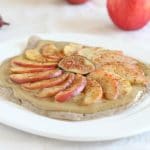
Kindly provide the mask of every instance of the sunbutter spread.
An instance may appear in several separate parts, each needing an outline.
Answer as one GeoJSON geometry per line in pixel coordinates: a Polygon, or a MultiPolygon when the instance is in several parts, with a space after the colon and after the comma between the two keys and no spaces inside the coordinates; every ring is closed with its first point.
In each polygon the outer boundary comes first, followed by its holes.
{"type": "Polygon", "coordinates": [[[83,46],[79,44],[58,42],[40,41],[36,47],[32,49],[26,49],[22,55],[14,57],[4,62],[0,68],[0,86],[12,88],[14,93],[15,97],[26,100],[36,107],[40,109],[55,111],[82,113],[94,113],[120,107],[132,103],[138,99],[139,94],[144,93],[146,88],[149,83],[150,75],[150,67],[140,62],[133,58],[126,56],[120,51],[116,51],[106,50],[102,48],[98,48],[83,46]]]}

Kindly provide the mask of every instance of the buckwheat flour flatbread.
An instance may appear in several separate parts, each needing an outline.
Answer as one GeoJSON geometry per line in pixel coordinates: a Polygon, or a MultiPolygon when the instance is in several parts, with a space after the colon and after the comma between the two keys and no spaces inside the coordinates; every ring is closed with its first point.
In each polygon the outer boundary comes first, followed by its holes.
{"type": "Polygon", "coordinates": [[[91,47],[75,43],[50,41],[43,40],[37,37],[30,38],[26,48],[20,55],[8,59],[1,64],[0,69],[0,90],[1,96],[5,96],[9,100],[13,101],[39,114],[53,118],[72,120],[83,120],[97,118],[106,115],[111,115],[117,112],[122,111],[139,102],[146,96],[149,91],[148,89],[150,78],[150,66],[128,56],[124,55],[122,51],[115,51],[97,47],[91,47]]]}

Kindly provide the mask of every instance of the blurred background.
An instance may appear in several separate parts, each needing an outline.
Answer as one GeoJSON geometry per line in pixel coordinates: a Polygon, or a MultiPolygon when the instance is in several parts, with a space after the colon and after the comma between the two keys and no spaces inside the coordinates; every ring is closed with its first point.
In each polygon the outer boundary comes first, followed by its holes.
{"type": "Polygon", "coordinates": [[[86,3],[79,5],[72,5],[65,1],[67,0],[0,0],[0,15],[2,15],[5,21],[9,22],[11,26],[6,26],[0,29],[0,41],[4,41],[12,38],[15,38],[22,35],[27,35],[37,33],[64,33],[68,32],[75,33],[86,33],[86,34],[110,36],[110,35],[117,36],[126,36],[133,39],[135,36],[138,39],[149,38],[146,33],[149,32],[150,34],[150,24],[146,26],[141,30],[133,31],[132,33],[126,32],[114,26],[111,20],[108,15],[106,7],[106,0],[90,0],[86,3]]]}

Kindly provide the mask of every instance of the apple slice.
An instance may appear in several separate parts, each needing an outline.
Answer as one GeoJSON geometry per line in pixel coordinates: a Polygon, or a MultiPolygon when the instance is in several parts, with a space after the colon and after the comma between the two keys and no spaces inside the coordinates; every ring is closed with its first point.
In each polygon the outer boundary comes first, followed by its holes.
{"type": "Polygon", "coordinates": [[[55,60],[56,61],[58,61],[63,57],[61,53],[60,54],[60,50],[58,50],[54,44],[48,43],[50,44],[46,44],[41,47],[41,52],[44,57],[55,60]]]}
{"type": "Polygon", "coordinates": [[[135,65],[128,64],[126,63],[127,64],[117,63],[113,63],[111,64],[107,64],[102,66],[101,69],[105,70],[106,71],[113,72],[119,75],[129,81],[133,84],[146,84],[146,78],[143,71],[139,66],[135,65]]]}
{"type": "Polygon", "coordinates": [[[10,70],[12,73],[28,73],[41,72],[45,71],[57,69],[55,67],[43,68],[30,68],[22,67],[14,66],[16,67],[11,67],[10,70]]]}
{"type": "Polygon", "coordinates": [[[132,91],[132,87],[131,83],[127,80],[121,77],[122,76],[117,76],[116,74],[116,78],[118,78],[119,82],[119,96],[123,96],[127,95],[132,91]]]}
{"type": "Polygon", "coordinates": [[[58,59],[53,58],[49,59],[51,58],[47,58],[43,56],[42,56],[40,52],[34,49],[28,49],[30,50],[26,50],[25,53],[26,58],[33,61],[45,63],[46,62],[50,62],[57,63],[58,61],[58,59]]]}
{"type": "Polygon", "coordinates": [[[70,56],[76,54],[77,54],[78,51],[82,49],[83,46],[79,44],[71,43],[65,46],[63,52],[64,50],[64,54],[67,56],[70,56]]]}
{"type": "Polygon", "coordinates": [[[23,86],[24,88],[32,90],[45,88],[50,87],[52,87],[56,85],[60,84],[66,80],[69,74],[67,73],[62,74],[61,76],[54,78],[46,80],[36,82],[32,83],[28,83],[22,84],[22,88],[23,86]]]}
{"type": "Polygon", "coordinates": [[[130,93],[132,89],[132,87],[129,81],[120,76],[119,75],[112,72],[107,72],[103,70],[98,70],[94,72],[89,75],[88,77],[92,77],[91,78],[96,80],[101,84],[104,94],[105,98],[108,99],[116,99],[120,96],[122,96],[126,95],[130,93]]]}
{"type": "Polygon", "coordinates": [[[68,79],[59,85],[47,88],[45,88],[38,93],[37,96],[38,97],[43,98],[53,96],[59,92],[65,89],[71,85],[75,77],[75,74],[71,73],[70,72],[68,79]]]}
{"type": "Polygon", "coordinates": [[[114,54],[124,55],[123,54],[123,52],[118,50],[115,51],[109,50],[102,48],[98,48],[90,47],[92,48],[87,47],[85,48],[83,48],[77,51],[79,52],[77,54],[81,56],[83,56],[91,60],[96,57],[105,53],[114,54]]]}
{"type": "Polygon", "coordinates": [[[101,100],[103,93],[101,85],[95,80],[91,79],[87,79],[87,83],[86,87],[84,91],[85,95],[84,93],[84,98],[82,102],[83,105],[89,105],[97,102],[101,100]]]}
{"type": "Polygon", "coordinates": [[[91,72],[95,70],[95,68],[94,64],[84,57],[82,56],[76,55],[72,55],[74,56],[67,56],[62,59],[59,63],[58,66],[63,69],[67,71],[81,74],[86,74],[91,72]]]}
{"type": "Polygon", "coordinates": [[[40,53],[40,52],[34,49],[29,49],[25,51],[25,55],[27,59],[34,61],[41,62],[47,62],[46,58],[43,57],[40,53]]]}
{"type": "Polygon", "coordinates": [[[55,45],[51,43],[46,43],[48,44],[44,44],[41,48],[41,53],[46,56],[55,54],[55,53],[59,51],[55,45]]]}
{"type": "Polygon", "coordinates": [[[19,84],[31,82],[34,82],[47,79],[53,78],[61,75],[62,74],[62,70],[56,69],[57,70],[52,70],[41,72],[36,73],[32,73],[16,74],[12,74],[10,75],[10,79],[14,82],[19,84]]]}
{"type": "Polygon", "coordinates": [[[110,63],[108,64],[110,64],[114,62],[125,63],[133,64],[137,64],[138,63],[137,60],[136,60],[133,58],[123,55],[122,55],[115,53],[102,53],[102,54],[95,56],[92,61],[95,63],[97,68],[102,66],[102,65],[110,63]]]}
{"type": "Polygon", "coordinates": [[[63,91],[62,91],[55,95],[55,100],[59,102],[63,102],[67,101],[73,97],[80,94],[84,89],[86,85],[87,82],[86,77],[85,77],[81,75],[77,74],[75,77],[75,79],[70,87],[68,88],[63,91]]]}
{"type": "Polygon", "coordinates": [[[57,63],[56,62],[42,63],[38,62],[40,63],[31,61],[25,59],[17,58],[16,58],[12,60],[11,63],[12,65],[15,64],[19,66],[26,67],[36,68],[37,67],[44,68],[47,67],[45,68],[49,67],[53,67],[57,66],[57,63]]]}
{"type": "Polygon", "coordinates": [[[91,73],[90,73],[88,77],[89,77],[96,80],[97,81],[101,84],[105,98],[110,100],[115,99],[117,99],[119,95],[119,81],[114,74],[107,72],[105,72],[101,70],[97,70],[95,71],[91,73]]]}

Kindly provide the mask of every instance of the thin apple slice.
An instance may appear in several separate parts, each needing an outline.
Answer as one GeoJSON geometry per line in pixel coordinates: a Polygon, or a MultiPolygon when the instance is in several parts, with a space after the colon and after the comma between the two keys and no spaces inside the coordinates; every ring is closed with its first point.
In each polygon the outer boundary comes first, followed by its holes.
{"type": "Polygon", "coordinates": [[[103,90],[104,96],[105,98],[109,100],[116,99],[118,98],[119,94],[119,81],[114,74],[107,72],[105,72],[101,70],[97,70],[95,71],[91,73],[90,73],[88,77],[89,77],[96,80],[97,81],[101,84],[103,90]]]}
{"type": "Polygon", "coordinates": [[[12,73],[28,73],[41,72],[45,71],[57,69],[55,67],[41,68],[30,68],[22,67],[14,66],[16,67],[11,67],[10,70],[12,73]]]}
{"type": "Polygon", "coordinates": [[[82,103],[82,105],[89,105],[97,102],[100,101],[103,95],[102,86],[101,88],[100,82],[99,84],[96,80],[92,79],[87,79],[87,84],[85,89],[84,92],[85,93],[84,96],[82,103]]]}
{"type": "Polygon", "coordinates": [[[65,89],[71,85],[75,77],[75,74],[71,73],[70,72],[69,76],[66,81],[65,81],[59,85],[47,88],[45,88],[38,93],[37,96],[37,97],[44,98],[48,97],[53,96],[59,92],[65,89]]]}
{"type": "Polygon", "coordinates": [[[83,46],[79,44],[71,43],[69,44],[68,44],[64,47],[64,51],[63,49],[65,55],[68,56],[74,55],[78,53],[78,51],[82,49],[83,46]]]}
{"type": "Polygon", "coordinates": [[[59,84],[60,84],[66,80],[69,74],[67,73],[62,74],[61,76],[54,78],[46,80],[36,82],[32,83],[28,83],[22,84],[22,88],[23,87],[27,89],[33,90],[37,89],[41,89],[55,86],[59,84]]]}
{"type": "Polygon", "coordinates": [[[27,59],[34,61],[41,62],[47,62],[47,59],[42,56],[39,51],[38,51],[34,49],[29,49],[25,51],[25,55],[27,59]]]}
{"type": "Polygon", "coordinates": [[[49,43],[44,45],[41,47],[41,52],[44,57],[58,61],[63,57],[61,51],[60,53],[60,49],[59,51],[54,44],[49,43]]]}
{"type": "Polygon", "coordinates": [[[47,67],[45,68],[49,67],[53,67],[57,66],[57,62],[51,62],[45,63],[35,62],[24,59],[18,58],[16,58],[12,60],[11,63],[12,65],[15,64],[19,66],[26,67],[36,68],[37,67],[44,68],[47,67]]]}
{"type": "Polygon", "coordinates": [[[83,49],[78,50],[77,54],[85,57],[89,59],[89,60],[93,60],[93,58],[94,58],[101,55],[105,53],[114,54],[124,55],[123,54],[123,52],[118,50],[113,51],[111,50],[107,50],[103,48],[98,48],[90,47],[92,48],[88,47],[84,47],[86,48],[81,48],[83,49]]]}
{"type": "Polygon", "coordinates": [[[115,76],[111,74],[105,73],[105,75],[103,76],[101,81],[100,82],[101,85],[104,93],[105,98],[110,100],[113,99],[117,99],[119,96],[119,82],[115,77],[115,76]]]}
{"type": "Polygon", "coordinates": [[[75,79],[70,87],[69,87],[63,91],[62,91],[55,95],[55,100],[59,102],[63,102],[67,101],[73,97],[80,94],[84,89],[86,85],[87,82],[86,77],[85,77],[81,75],[77,74],[75,77],[75,79]]]}
{"type": "Polygon", "coordinates": [[[35,82],[38,81],[52,78],[60,76],[62,74],[62,70],[56,69],[57,70],[52,70],[41,72],[36,73],[32,73],[16,74],[12,74],[10,75],[10,79],[14,82],[20,84],[31,82],[35,82]]]}
{"type": "MultiPolygon", "coordinates": [[[[119,76],[115,78],[118,78],[119,82],[119,96],[123,96],[127,95],[132,91],[132,87],[131,83],[127,80],[121,77],[121,76],[119,76]]],[[[117,76],[117,75],[116,74],[116,76],[117,76]]]]}
{"type": "Polygon", "coordinates": [[[58,61],[59,60],[55,57],[49,58],[45,58],[47,57],[42,56],[40,52],[34,49],[28,49],[30,50],[26,50],[25,53],[26,58],[32,61],[40,62],[43,63],[48,62],[52,62],[57,63],[58,61]]]}
{"type": "Polygon", "coordinates": [[[137,60],[136,60],[133,58],[123,55],[122,55],[115,53],[103,53],[99,55],[98,55],[94,57],[93,56],[92,62],[93,62],[95,63],[97,68],[102,66],[102,65],[110,63],[108,64],[110,64],[114,62],[125,63],[133,64],[137,64],[138,63],[137,60]]]}
{"type": "Polygon", "coordinates": [[[144,84],[142,85],[146,84],[146,78],[144,74],[144,71],[138,66],[134,64],[135,65],[131,64],[129,64],[125,63],[127,64],[117,63],[110,63],[112,64],[107,64],[102,66],[101,69],[105,70],[106,71],[113,72],[120,75],[122,77],[129,81],[133,84],[144,84]]]}
{"type": "Polygon", "coordinates": [[[67,56],[62,59],[59,63],[58,66],[63,69],[67,71],[76,73],[81,74],[86,74],[91,72],[95,70],[95,67],[92,62],[89,61],[89,60],[82,56],[76,55],[72,55],[74,56],[67,56]]]}
{"type": "Polygon", "coordinates": [[[60,52],[59,51],[55,45],[51,43],[46,43],[48,44],[44,44],[41,48],[41,53],[45,56],[49,56],[50,54],[50,56],[56,53],[56,52],[60,52]]]}

